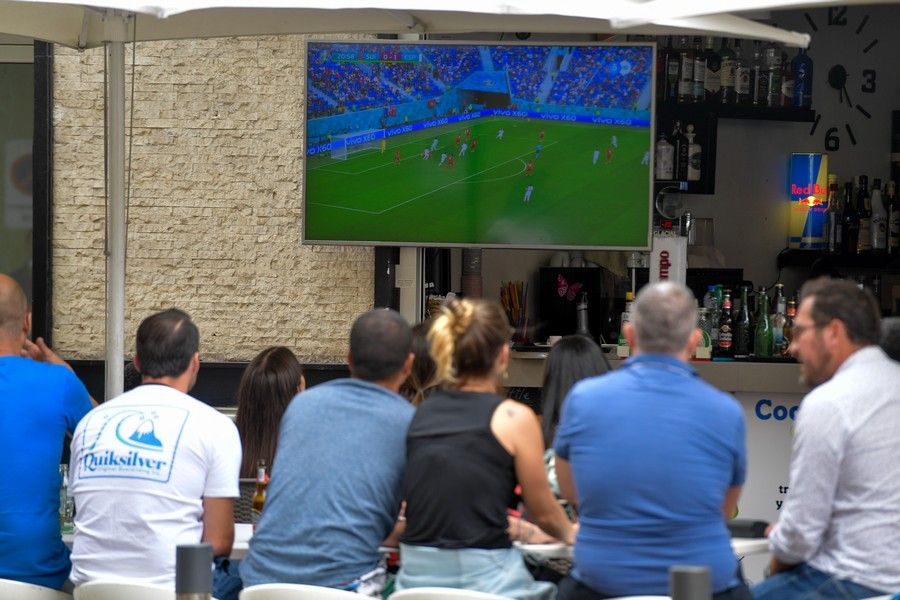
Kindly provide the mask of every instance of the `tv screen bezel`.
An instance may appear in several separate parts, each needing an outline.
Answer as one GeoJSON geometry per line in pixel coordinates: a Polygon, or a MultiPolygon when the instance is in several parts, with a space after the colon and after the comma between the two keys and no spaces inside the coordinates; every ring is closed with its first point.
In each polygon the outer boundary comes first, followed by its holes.
{"type": "Polygon", "coordinates": [[[568,250],[643,251],[650,251],[652,244],[653,216],[655,196],[655,155],[657,111],[657,58],[658,44],[654,41],[606,41],[594,42],[542,41],[538,42],[497,40],[445,40],[355,39],[345,40],[316,38],[304,40],[303,46],[305,65],[303,75],[303,96],[304,100],[301,133],[302,163],[301,170],[301,245],[411,247],[511,249],[563,251],[568,250]],[[648,185],[646,243],[642,245],[627,246],[623,245],[587,245],[496,243],[438,242],[367,240],[307,240],[307,174],[308,156],[307,129],[308,119],[309,49],[311,44],[357,45],[450,46],[587,47],[648,47],[651,51],[651,71],[650,75],[651,97],[650,105],[648,185]]]}

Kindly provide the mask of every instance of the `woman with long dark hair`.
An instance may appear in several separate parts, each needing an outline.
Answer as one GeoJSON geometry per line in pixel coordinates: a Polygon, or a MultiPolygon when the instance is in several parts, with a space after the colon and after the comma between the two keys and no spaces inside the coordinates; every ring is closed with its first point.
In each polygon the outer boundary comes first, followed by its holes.
{"type": "Polygon", "coordinates": [[[240,478],[255,478],[258,461],[262,459],[270,470],[275,456],[281,418],[292,399],[306,387],[301,365],[292,351],[282,346],[266,348],[252,360],[244,372],[238,390],[236,424],[239,432],[243,450],[243,455],[240,478]]]}
{"type": "Polygon", "coordinates": [[[430,348],[427,336],[432,321],[425,321],[412,326],[412,346],[411,350],[415,356],[411,372],[399,389],[399,394],[407,399],[414,406],[419,406],[426,397],[436,385],[436,366],[430,354],[430,348]]]}

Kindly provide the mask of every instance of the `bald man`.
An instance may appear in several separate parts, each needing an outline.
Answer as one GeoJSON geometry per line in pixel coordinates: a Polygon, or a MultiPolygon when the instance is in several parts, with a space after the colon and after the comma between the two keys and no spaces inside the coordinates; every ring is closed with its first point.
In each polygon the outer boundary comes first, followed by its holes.
{"type": "Polygon", "coordinates": [[[69,552],[61,539],[58,513],[60,481],[59,468],[65,434],[73,432],[79,421],[92,407],[87,390],[71,371],[62,362],[41,340],[36,345],[26,339],[31,327],[31,316],[25,294],[17,282],[9,276],[0,274],[0,470],[3,474],[0,485],[0,577],[58,589],[66,588],[70,567],[69,552]]]}

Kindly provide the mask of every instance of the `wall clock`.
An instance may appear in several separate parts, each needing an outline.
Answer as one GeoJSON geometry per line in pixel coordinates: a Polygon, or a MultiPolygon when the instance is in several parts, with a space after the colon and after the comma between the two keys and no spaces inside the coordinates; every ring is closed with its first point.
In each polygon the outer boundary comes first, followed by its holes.
{"type": "Polygon", "coordinates": [[[875,67],[879,39],[866,33],[871,17],[861,9],[852,10],[845,6],[832,6],[814,15],[809,12],[803,13],[813,39],[811,47],[815,54],[815,72],[826,79],[828,87],[816,86],[819,97],[814,97],[816,116],[809,133],[822,141],[825,151],[836,152],[849,145],[855,146],[860,142],[858,124],[873,117],[866,107],[878,90],[878,73],[875,67]]]}

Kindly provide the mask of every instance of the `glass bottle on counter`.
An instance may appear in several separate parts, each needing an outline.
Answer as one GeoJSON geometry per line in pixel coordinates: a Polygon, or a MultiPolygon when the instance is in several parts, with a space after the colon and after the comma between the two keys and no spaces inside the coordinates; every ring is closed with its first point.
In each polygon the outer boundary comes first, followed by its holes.
{"type": "Polygon", "coordinates": [[[888,252],[893,255],[900,253],[900,196],[898,196],[895,182],[889,181],[887,184],[887,194],[886,198],[889,208],[888,231],[888,252]]]}
{"type": "Polygon", "coordinates": [[[266,491],[268,483],[268,477],[266,471],[266,464],[264,460],[260,459],[257,466],[256,486],[254,494],[252,498],[251,513],[251,518],[253,530],[255,530],[261,516],[266,498],[266,491]]]}
{"type": "Polygon", "coordinates": [[[866,175],[860,175],[858,178],[857,199],[856,208],[859,215],[859,230],[856,247],[856,254],[865,254],[871,251],[872,247],[871,226],[871,211],[868,205],[868,180],[866,175]]]}
{"type": "Polygon", "coordinates": [[[786,299],[784,293],[784,285],[779,283],[775,285],[774,311],[771,316],[772,322],[773,355],[780,356],[783,354],[784,346],[784,329],[786,322],[786,299]]]}
{"type": "Polygon", "coordinates": [[[795,298],[791,298],[787,301],[786,316],[786,321],[784,327],[784,342],[781,354],[785,357],[790,357],[790,347],[793,337],[793,328],[797,310],[795,298]]]}
{"type": "Polygon", "coordinates": [[[836,174],[828,174],[828,180],[829,186],[827,200],[827,250],[831,253],[836,254],[841,252],[842,244],[842,212],[836,174]]]}
{"type": "Polygon", "coordinates": [[[751,322],[749,300],[749,290],[748,286],[741,286],[741,301],[738,316],[734,323],[734,333],[733,337],[734,357],[740,358],[749,356],[753,334],[751,327],[751,322]]]}
{"type": "Polygon", "coordinates": [[[881,180],[876,178],[873,182],[870,198],[871,212],[871,240],[872,252],[878,254],[884,254],[887,250],[887,239],[888,213],[885,207],[881,190],[881,180]]]}
{"type": "Polygon", "coordinates": [[[754,41],[754,48],[750,68],[750,85],[751,103],[755,106],[766,106],[768,101],[768,93],[769,79],[767,66],[765,62],[759,41],[754,41]]]}
{"type": "Polygon", "coordinates": [[[698,308],[698,328],[701,333],[701,338],[694,352],[694,356],[696,360],[711,360],[712,340],[711,335],[712,325],[710,321],[710,311],[706,308],[698,308]]]}
{"type": "Polygon", "coordinates": [[[765,49],[765,61],[768,78],[768,96],[765,104],[770,107],[781,107],[782,68],[781,57],[781,52],[773,41],[765,49]]]}
{"type": "Polygon", "coordinates": [[[62,535],[74,533],[74,498],[68,493],[68,465],[64,463],[59,465],[59,471],[61,478],[61,482],[59,496],[59,513],[60,531],[62,535]]]}
{"type": "Polygon", "coordinates": [[[723,297],[721,311],[721,315],[719,320],[718,329],[717,356],[724,358],[732,358],[734,355],[733,339],[734,335],[733,327],[732,302],[730,290],[725,290],[723,297]]]}
{"type": "Polygon", "coordinates": [[[758,293],[758,313],[754,337],[754,356],[758,358],[768,358],[772,357],[773,349],[773,330],[771,316],[769,313],[769,300],[765,288],[761,287],[758,293]]]}
{"type": "Polygon", "coordinates": [[[666,138],[665,134],[660,132],[657,140],[655,152],[655,177],[659,180],[670,180],[674,179],[675,173],[674,169],[675,161],[675,147],[666,138]]]}
{"type": "Polygon", "coordinates": [[[674,147],[674,155],[675,159],[674,164],[674,179],[681,181],[687,181],[689,158],[689,141],[682,129],[680,121],[676,121],[672,136],[672,143],[674,147]]]}
{"type": "Polygon", "coordinates": [[[856,253],[859,233],[859,216],[853,198],[853,185],[850,181],[844,184],[843,198],[842,235],[841,254],[847,256],[856,253]]]}
{"type": "Polygon", "coordinates": [[[718,343],[718,330],[716,326],[718,322],[719,304],[715,285],[709,285],[706,293],[703,299],[703,308],[707,309],[709,315],[710,325],[710,336],[712,347],[717,347],[718,343]]]}

